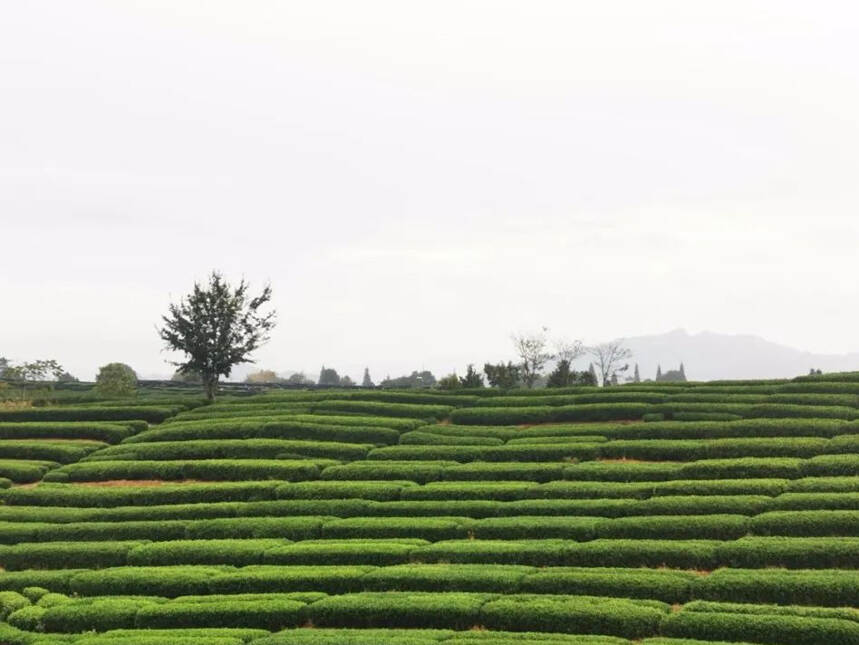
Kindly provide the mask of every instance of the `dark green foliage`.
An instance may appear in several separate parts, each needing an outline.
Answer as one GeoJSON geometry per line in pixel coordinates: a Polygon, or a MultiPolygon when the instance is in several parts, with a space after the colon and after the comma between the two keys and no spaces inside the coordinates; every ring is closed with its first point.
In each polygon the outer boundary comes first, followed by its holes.
{"type": "Polygon", "coordinates": [[[859,538],[854,537],[826,538],[770,537],[746,537],[735,541],[726,542],[717,549],[717,558],[721,566],[746,568],[781,567],[796,569],[827,568],[843,568],[848,569],[856,567],[859,550],[859,538]]]}
{"type": "Polygon", "coordinates": [[[369,565],[382,566],[408,563],[410,554],[418,547],[427,544],[426,540],[398,538],[396,539],[360,539],[304,541],[266,550],[263,558],[266,563],[288,565],[310,565],[314,564],[329,565],[369,565]]]}
{"type": "Polygon", "coordinates": [[[277,481],[256,482],[255,481],[218,483],[148,486],[108,487],[46,484],[31,488],[16,488],[8,492],[4,503],[16,505],[106,507],[133,505],[145,506],[163,504],[181,504],[205,502],[249,501],[275,498],[275,491],[284,483],[277,481]]]}
{"type": "Polygon", "coordinates": [[[135,623],[138,628],[232,627],[259,627],[272,630],[288,627],[294,627],[299,624],[305,604],[296,600],[269,595],[254,599],[238,599],[226,597],[214,597],[205,601],[189,602],[175,601],[168,603],[145,605],[137,614],[135,623]]]}
{"type": "Polygon", "coordinates": [[[289,483],[278,486],[276,490],[277,497],[281,499],[331,499],[356,498],[383,501],[387,501],[399,499],[405,489],[417,488],[412,481],[355,481],[343,482],[336,480],[313,481],[289,483]]]}
{"type": "Polygon", "coordinates": [[[312,408],[313,412],[332,413],[344,412],[380,416],[405,417],[423,419],[440,420],[446,418],[453,410],[452,406],[433,404],[392,403],[369,401],[344,400],[328,400],[313,404],[312,408]]]}
{"type": "Polygon", "coordinates": [[[370,628],[375,627],[443,628],[466,629],[480,623],[478,617],[485,602],[492,597],[484,594],[458,593],[360,593],[329,597],[314,603],[307,608],[308,616],[314,625],[370,628]]]}
{"type": "Polygon", "coordinates": [[[521,480],[539,482],[545,482],[561,478],[564,470],[564,464],[517,462],[474,462],[447,466],[443,469],[441,475],[443,479],[452,481],[465,480],[479,481],[486,480],[521,480]]]}
{"type": "Polygon", "coordinates": [[[707,639],[749,640],[776,645],[820,645],[824,643],[835,645],[852,645],[859,641],[859,625],[850,621],[834,619],[776,615],[763,615],[711,612],[690,612],[682,611],[668,617],[662,625],[663,632],[671,636],[700,638],[707,639]]]}
{"type": "Polygon", "coordinates": [[[604,421],[622,419],[639,419],[652,409],[652,405],[644,403],[598,403],[554,406],[512,407],[479,407],[455,409],[449,416],[454,423],[469,425],[505,425],[546,423],[556,421],[604,421]]]}
{"type": "Polygon", "coordinates": [[[681,603],[690,599],[692,583],[698,577],[691,573],[666,569],[570,568],[547,568],[530,573],[522,578],[518,590],[522,592],[575,595],[596,595],[650,599],[673,603],[681,603]]]}
{"type": "Polygon", "coordinates": [[[751,519],[749,527],[751,532],[761,535],[806,536],[859,536],[859,511],[827,510],[819,511],[775,511],[761,514],[751,519]]]}
{"type": "Polygon", "coordinates": [[[361,580],[366,590],[391,591],[433,591],[437,592],[460,591],[503,593],[514,593],[519,590],[520,582],[526,574],[535,572],[532,567],[518,566],[493,566],[458,564],[451,565],[406,564],[406,565],[385,567],[367,573],[361,580]]]}
{"type": "Polygon", "coordinates": [[[35,407],[9,410],[0,410],[0,422],[33,422],[74,421],[78,422],[87,421],[117,421],[140,420],[152,423],[160,423],[178,412],[178,408],[172,407],[145,406],[106,407],[51,407],[39,408],[35,407]]]}
{"type": "Polygon", "coordinates": [[[125,443],[104,449],[96,456],[100,460],[190,460],[215,459],[271,459],[285,454],[293,458],[313,458],[347,460],[356,460],[364,458],[371,449],[372,445],[362,444],[342,443],[330,441],[307,441],[251,438],[253,439],[211,440],[206,439],[171,442],[125,443]]]}
{"type": "Polygon", "coordinates": [[[341,594],[362,589],[362,578],[373,567],[363,566],[274,566],[263,565],[246,567],[233,572],[226,572],[211,579],[207,586],[210,593],[269,593],[303,591],[318,591],[336,594],[341,594]]]}
{"type": "Polygon", "coordinates": [[[321,474],[322,479],[331,480],[408,480],[420,483],[424,483],[441,479],[443,471],[446,467],[456,465],[456,462],[446,461],[427,461],[418,463],[406,461],[401,462],[382,460],[370,462],[358,462],[325,468],[321,474]]]}
{"type": "Polygon", "coordinates": [[[591,461],[564,467],[564,478],[571,480],[584,480],[630,482],[659,481],[678,478],[681,476],[683,465],[678,463],[666,462],[657,463],[637,462],[599,462],[591,461]]]}
{"type": "Polygon", "coordinates": [[[480,614],[482,624],[493,629],[549,631],[566,632],[571,631],[622,636],[630,638],[637,638],[655,633],[666,612],[656,604],[649,605],[634,601],[609,598],[574,596],[515,596],[492,600],[482,607],[480,614]]]}
{"type": "Polygon", "coordinates": [[[12,441],[0,441],[0,460],[27,460],[55,462],[61,464],[73,463],[106,446],[105,443],[93,441],[61,441],[53,442],[49,440],[14,440],[12,441]]]}
{"type": "Polygon", "coordinates": [[[320,460],[258,459],[211,459],[196,461],[96,461],[71,464],[50,473],[44,481],[103,481],[117,479],[147,479],[170,480],[194,479],[205,480],[235,480],[268,478],[289,481],[296,481],[319,478],[320,466],[331,465],[337,462],[320,460]]]}
{"type": "Polygon", "coordinates": [[[243,540],[229,539],[212,540],[198,539],[176,541],[156,542],[131,549],[126,558],[121,564],[127,564],[135,566],[228,564],[238,566],[262,564],[265,551],[287,544],[283,539],[247,539],[243,540]]]}
{"type": "Polygon", "coordinates": [[[469,524],[460,518],[379,518],[358,517],[327,522],[322,526],[322,537],[335,539],[354,538],[370,539],[375,538],[416,538],[434,541],[466,537],[469,524]]]}
{"type": "Polygon", "coordinates": [[[473,445],[494,446],[501,445],[505,442],[499,438],[470,435],[462,434],[464,435],[441,434],[423,431],[436,426],[428,426],[424,429],[404,433],[399,438],[400,444],[425,445],[473,445]]]}
{"type": "Polygon", "coordinates": [[[116,443],[132,435],[138,429],[122,423],[76,422],[28,422],[24,423],[0,423],[0,439],[87,439],[109,443],[116,443]]]}
{"type": "Polygon", "coordinates": [[[131,541],[124,542],[108,541],[99,541],[95,542],[67,542],[25,543],[0,548],[0,565],[6,570],[37,569],[61,569],[85,562],[91,569],[123,565],[127,563],[128,553],[142,543],[131,541]]]}
{"type": "Polygon", "coordinates": [[[698,580],[693,589],[693,596],[698,599],[713,600],[726,600],[734,602],[767,603],[827,606],[855,606],[855,600],[859,595],[859,572],[852,570],[831,569],[825,570],[768,569],[720,569],[698,580]]]}
{"type": "Polygon", "coordinates": [[[749,531],[749,518],[741,515],[715,515],[693,515],[628,517],[602,521],[595,528],[595,535],[599,537],[621,539],[676,539],[680,540],[699,539],[712,539],[729,540],[739,538],[749,531]]]}

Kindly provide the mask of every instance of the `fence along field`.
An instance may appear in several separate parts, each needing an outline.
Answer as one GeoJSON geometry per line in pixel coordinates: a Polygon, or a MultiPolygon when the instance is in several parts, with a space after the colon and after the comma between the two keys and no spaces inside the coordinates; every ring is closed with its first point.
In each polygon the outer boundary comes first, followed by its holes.
{"type": "Polygon", "coordinates": [[[0,643],[36,645],[300,644],[497,645],[749,643],[763,645],[859,644],[859,373],[785,381],[660,384],[558,390],[434,392],[364,390],[284,391],[248,396],[228,396],[211,405],[184,393],[149,395],[134,401],[95,401],[85,392],[72,393],[54,406],[0,411],[0,643]]]}

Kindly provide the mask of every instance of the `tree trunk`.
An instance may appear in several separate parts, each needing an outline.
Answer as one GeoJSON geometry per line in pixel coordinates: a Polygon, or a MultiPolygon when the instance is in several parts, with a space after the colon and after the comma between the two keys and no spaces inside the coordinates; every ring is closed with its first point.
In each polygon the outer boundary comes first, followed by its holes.
{"type": "Polygon", "coordinates": [[[214,402],[217,388],[218,380],[217,376],[212,377],[205,377],[204,382],[206,397],[209,402],[214,402]]]}

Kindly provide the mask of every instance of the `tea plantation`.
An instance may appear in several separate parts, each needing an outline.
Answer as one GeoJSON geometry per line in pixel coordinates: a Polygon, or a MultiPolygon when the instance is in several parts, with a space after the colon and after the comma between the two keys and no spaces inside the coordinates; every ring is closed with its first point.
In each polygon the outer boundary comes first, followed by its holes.
{"type": "Polygon", "coordinates": [[[0,643],[13,645],[594,645],[737,643],[784,645],[859,645],[859,374],[834,374],[783,381],[636,384],[613,387],[501,391],[278,390],[251,396],[225,396],[209,406],[193,395],[167,393],[105,403],[71,395],[62,404],[0,411],[0,643]]]}

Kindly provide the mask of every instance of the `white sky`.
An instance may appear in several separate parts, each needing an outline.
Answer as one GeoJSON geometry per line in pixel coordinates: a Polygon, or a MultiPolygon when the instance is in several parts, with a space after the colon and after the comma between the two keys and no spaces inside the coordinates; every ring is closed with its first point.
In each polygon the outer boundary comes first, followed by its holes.
{"type": "Polygon", "coordinates": [[[322,362],[358,379],[365,364],[376,379],[424,367],[440,373],[510,356],[509,332],[546,324],[556,333],[591,341],[673,329],[752,333],[815,352],[859,351],[859,162],[859,10],[853,2],[730,1],[332,1],[26,0],[3,3],[0,27],[0,354],[19,360],[54,357],[80,377],[92,378],[100,363],[126,361],[144,375],[170,374],[155,328],[167,305],[213,268],[273,286],[280,322],[269,345],[258,353],[259,367],[317,373],[322,362]]]}

